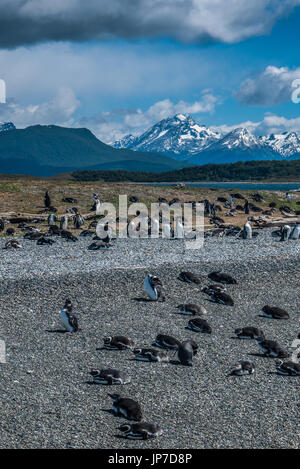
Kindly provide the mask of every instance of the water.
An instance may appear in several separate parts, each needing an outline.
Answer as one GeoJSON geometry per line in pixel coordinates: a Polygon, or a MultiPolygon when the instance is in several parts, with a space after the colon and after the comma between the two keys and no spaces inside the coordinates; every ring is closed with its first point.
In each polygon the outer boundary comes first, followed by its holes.
{"type": "MultiPolygon", "coordinates": [[[[249,190],[258,191],[262,190],[283,191],[287,192],[294,190],[300,190],[300,183],[265,183],[231,182],[220,182],[194,183],[190,183],[185,183],[184,182],[185,186],[196,187],[203,187],[221,189],[234,189],[249,190]]],[[[162,186],[173,186],[177,183],[146,183],[144,184],[155,186],[159,185],[162,186]]]]}

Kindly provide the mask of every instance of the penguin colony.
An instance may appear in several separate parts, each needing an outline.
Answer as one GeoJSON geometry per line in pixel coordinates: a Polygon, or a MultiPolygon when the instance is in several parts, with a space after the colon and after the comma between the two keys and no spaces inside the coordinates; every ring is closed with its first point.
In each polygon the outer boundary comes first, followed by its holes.
{"type": "MultiPolygon", "coordinates": [[[[192,367],[196,363],[194,358],[199,352],[199,344],[190,337],[182,341],[167,334],[159,333],[150,346],[143,347],[137,346],[135,340],[122,335],[111,336],[107,335],[103,339],[103,348],[112,351],[120,351],[133,355],[134,360],[168,365],[169,363],[178,364],[185,367],[192,367]],[[177,354],[177,360],[174,359],[177,354]]],[[[108,395],[112,400],[112,411],[114,415],[125,419],[129,422],[118,427],[124,438],[136,440],[145,440],[157,437],[163,433],[163,429],[158,425],[144,418],[143,405],[124,394],[110,393],[108,395]]],[[[277,374],[296,377],[300,375],[300,364],[291,359],[287,350],[274,339],[267,339],[263,330],[257,327],[247,326],[234,329],[235,338],[241,340],[250,340],[256,342],[258,349],[264,357],[276,358],[274,365],[277,374]]],[[[219,303],[225,306],[233,306],[234,302],[231,296],[225,292],[229,284],[233,290],[238,283],[236,279],[226,272],[215,271],[208,274],[207,281],[212,281],[220,282],[200,288],[199,284],[204,282],[197,275],[191,272],[179,272],[178,281],[195,284],[201,293],[210,297],[210,301],[216,301],[216,295],[226,295],[227,301],[223,298],[219,303]]],[[[213,334],[213,331],[207,320],[208,312],[202,305],[186,303],[178,305],[177,314],[190,317],[185,329],[197,333],[213,334]]],[[[89,371],[95,384],[108,385],[126,385],[132,382],[130,374],[121,370],[109,368],[93,369],[89,371]]],[[[147,274],[143,284],[144,291],[150,301],[156,302],[165,301],[163,282],[155,275],[147,274]]],[[[72,311],[72,303],[67,299],[61,311],[61,322],[67,333],[72,334],[79,331],[78,322],[72,311]]],[[[244,377],[255,374],[256,364],[244,358],[232,365],[228,376],[244,377]]],[[[274,320],[289,320],[290,314],[286,311],[276,306],[264,305],[261,310],[261,316],[274,320]]]]}
{"type": "MultiPolygon", "coordinates": [[[[112,351],[119,351],[132,354],[134,360],[168,365],[177,354],[177,364],[191,368],[195,363],[194,357],[198,354],[199,344],[189,337],[182,341],[163,333],[159,333],[150,345],[145,347],[138,346],[133,339],[121,335],[113,336],[104,336],[103,341],[103,348],[112,351]]],[[[164,431],[155,423],[145,420],[141,404],[130,398],[117,393],[110,393],[114,415],[122,417],[129,421],[118,427],[124,438],[136,440],[145,440],[160,436],[164,431]]],[[[258,350],[266,357],[275,358],[275,368],[278,374],[288,376],[300,376],[300,364],[295,362],[290,358],[287,350],[273,338],[267,339],[261,329],[247,325],[234,330],[235,337],[240,340],[251,340],[257,342],[258,350]]],[[[230,307],[234,306],[234,300],[227,290],[228,284],[233,288],[239,282],[229,274],[221,271],[211,272],[208,276],[208,280],[216,283],[200,287],[203,282],[195,273],[183,271],[178,274],[178,280],[196,286],[204,295],[208,295],[211,302],[230,307]]],[[[197,333],[211,334],[214,332],[207,319],[208,313],[205,307],[198,304],[184,303],[177,306],[177,314],[190,317],[186,325],[186,330],[197,333]]],[[[108,385],[126,385],[131,383],[131,376],[120,370],[109,368],[91,369],[90,374],[95,384],[108,385]]],[[[163,282],[155,275],[147,274],[143,284],[144,290],[150,301],[158,302],[165,301],[163,282]]],[[[68,298],[60,312],[62,326],[67,334],[74,334],[80,332],[77,318],[73,313],[73,304],[68,298]]],[[[57,216],[52,212],[48,218],[49,230],[48,235],[59,235],[73,242],[78,238],[68,231],[69,215],[61,216],[59,229],[55,224],[57,216]]],[[[256,369],[255,364],[251,361],[242,359],[232,366],[228,376],[241,376],[253,375],[256,369]]],[[[261,310],[262,316],[275,320],[289,320],[290,314],[286,311],[276,306],[264,305],[261,310]]],[[[41,233],[36,229],[23,223],[22,228],[26,231],[25,238],[36,240],[39,245],[52,244],[54,241],[41,233]]],[[[297,223],[293,229],[288,224],[275,234],[282,242],[291,239],[299,239],[300,229],[297,223]]],[[[97,240],[89,246],[89,250],[107,249],[111,245],[108,233],[105,239],[93,238],[97,240]]],[[[85,221],[76,208],[72,208],[73,224],[76,229],[81,229],[85,221]]],[[[251,239],[253,235],[251,223],[248,219],[240,236],[245,239],[251,239]]],[[[45,211],[54,211],[51,205],[51,199],[47,191],[44,198],[45,211]]],[[[16,239],[6,242],[5,248],[22,248],[21,244],[16,239]]],[[[98,213],[100,205],[98,194],[94,194],[94,205],[92,209],[98,213]]],[[[79,236],[90,237],[94,235],[93,230],[83,230],[79,236]]],[[[180,232],[183,228],[181,221],[176,220],[176,230],[180,232]]],[[[215,207],[210,206],[206,209],[214,214],[215,207]]],[[[163,231],[168,234],[168,228],[163,226],[163,231]]],[[[93,221],[89,228],[96,227],[93,221]]],[[[76,200],[69,198],[71,203],[76,200]]]]}

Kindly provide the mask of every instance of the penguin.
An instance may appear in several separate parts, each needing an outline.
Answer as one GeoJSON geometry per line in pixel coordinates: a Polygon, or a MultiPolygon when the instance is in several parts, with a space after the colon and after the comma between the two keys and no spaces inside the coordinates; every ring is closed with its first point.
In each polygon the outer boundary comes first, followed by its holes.
{"type": "Polygon", "coordinates": [[[263,351],[263,352],[265,356],[273,358],[286,358],[289,356],[288,352],[279,345],[276,341],[270,340],[259,339],[257,340],[259,348],[263,351]]]}
{"type": "Polygon", "coordinates": [[[47,238],[43,236],[39,236],[37,240],[37,245],[51,245],[55,243],[55,241],[49,238],[47,238]]]}
{"type": "Polygon", "coordinates": [[[192,283],[199,284],[201,283],[199,278],[194,274],[190,272],[186,271],[183,271],[179,274],[178,279],[180,280],[188,283],[192,283]]]}
{"type": "Polygon", "coordinates": [[[210,300],[213,302],[221,304],[230,306],[234,306],[234,302],[231,296],[223,292],[213,292],[210,297],[210,300]]]}
{"type": "Polygon", "coordinates": [[[250,212],[249,202],[246,198],[244,206],[244,210],[245,214],[249,214],[250,212]]]}
{"type": "Polygon", "coordinates": [[[11,236],[15,234],[15,229],[13,228],[8,228],[6,231],[6,235],[11,236]]]}
{"type": "Polygon", "coordinates": [[[113,393],[115,394],[108,394],[108,396],[112,398],[113,402],[113,411],[116,416],[122,416],[129,420],[140,421],[142,420],[142,411],[139,403],[134,400],[130,398],[122,398],[119,394],[113,393]]]}
{"type": "Polygon", "coordinates": [[[203,316],[207,315],[207,311],[206,310],[203,306],[199,306],[195,304],[181,304],[176,307],[179,309],[180,314],[191,315],[196,315],[203,316]]]}
{"type": "Polygon", "coordinates": [[[60,222],[60,229],[63,230],[67,230],[68,226],[68,215],[65,215],[61,217],[60,222]]]}
{"type": "Polygon", "coordinates": [[[181,343],[180,344],[178,348],[178,358],[181,364],[185,366],[192,366],[192,361],[194,354],[194,350],[191,341],[188,340],[181,343]]]}
{"type": "Polygon", "coordinates": [[[249,220],[245,223],[243,231],[243,239],[252,239],[252,229],[251,222],[249,220]]]}
{"type": "Polygon", "coordinates": [[[220,292],[224,292],[226,291],[226,287],[223,286],[225,285],[219,284],[213,284],[203,288],[202,291],[203,292],[209,295],[209,296],[213,294],[213,293],[220,292]]]}
{"type": "Polygon", "coordinates": [[[72,305],[71,301],[67,299],[63,308],[60,312],[61,316],[62,325],[65,327],[66,331],[70,333],[74,333],[78,331],[78,329],[79,331],[77,318],[74,315],[70,314],[72,313],[72,305]]]}
{"type": "Polygon", "coordinates": [[[182,222],[183,221],[179,218],[176,219],[175,232],[175,238],[180,239],[184,239],[184,228],[182,222]]]}
{"type": "Polygon", "coordinates": [[[73,220],[74,228],[76,229],[80,229],[81,227],[85,222],[84,218],[79,214],[77,208],[76,210],[74,218],[73,216],[73,220]]]}
{"type": "Polygon", "coordinates": [[[9,249],[11,248],[18,249],[22,248],[22,245],[15,239],[8,241],[5,243],[5,245],[4,249],[9,249]]]}
{"type": "Polygon", "coordinates": [[[104,342],[104,348],[111,350],[121,350],[132,349],[135,345],[133,340],[128,338],[124,336],[107,336],[103,338],[104,342]]]}
{"type": "Polygon", "coordinates": [[[239,328],[235,329],[235,333],[239,339],[250,339],[248,340],[255,339],[253,340],[261,339],[265,339],[265,337],[264,333],[261,329],[254,327],[245,327],[243,328],[239,328]]]}
{"type": "Polygon", "coordinates": [[[212,329],[211,327],[205,319],[199,318],[194,318],[188,321],[187,329],[191,330],[195,332],[198,332],[211,334],[212,333],[212,329]]]}
{"type": "Polygon", "coordinates": [[[3,219],[1,217],[0,220],[0,232],[4,230],[4,228],[5,224],[3,219]]]}
{"type": "Polygon", "coordinates": [[[47,190],[44,197],[44,204],[45,208],[50,208],[51,206],[51,200],[49,194],[49,193],[47,190]]]}
{"type": "Polygon", "coordinates": [[[23,237],[24,239],[31,240],[37,240],[42,237],[43,237],[43,234],[40,232],[27,232],[23,237]]]}
{"type": "Polygon", "coordinates": [[[300,235],[300,224],[298,223],[297,222],[291,232],[290,237],[290,239],[297,240],[299,239],[300,235]]]}
{"type": "Polygon", "coordinates": [[[177,350],[180,343],[181,342],[171,336],[162,334],[158,334],[155,340],[154,345],[158,346],[158,347],[166,349],[170,349],[177,350]]]}
{"type": "Polygon", "coordinates": [[[284,375],[295,376],[299,376],[300,374],[300,364],[290,361],[284,362],[281,360],[277,359],[275,362],[275,366],[277,370],[278,374],[284,375]]]}
{"type": "Polygon", "coordinates": [[[49,214],[47,221],[49,226],[52,225],[54,225],[55,224],[57,220],[57,216],[55,214],[51,213],[52,214],[49,214]]]}
{"type": "Polygon", "coordinates": [[[162,238],[171,239],[175,238],[174,237],[174,232],[169,223],[163,223],[162,226],[162,238]]]}
{"type": "Polygon", "coordinates": [[[269,318],[280,319],[289,319],[290,317],[288,312],[280,308],[276,307],[271,307],[267,305],[263,307],[261,311],[263,315],[269,318]]]}
{"type": "Polygon", "coordinates": [[[292,230],[290,226],[288,225],[284,225],[286,226],[283,226],[281,233],[281,237],[280,241],[287,241],[289,238],[292,230]]]}
{"type": "Polygon", "coordinates": [[[208,276],[209,279],[219,283],[230,284],[237,284],[237,281],[231,276],[229,274],[223,273],[220,271],[215,271],[211,273],[208,276]]]}
{"type": "Polygon", "coordinates": [[[241,376],[250,375],[254,373],[255,371],[255,367],[252,361],[241,361],[236,364],[234,369],[232,370],[231,375],[241,376]]]}
{"type": "Polygon", "coordinates": [[[66,239],[67,241],[71,241],[75,242],[78,241],[78,238],[70,232],[65,230],[61,230],[60,235],[61,233],[61,237],[66,239]]]}
{"type": "Polygon", "coordinates": [[[100,370],[96,369],[92,369],[90,373],[93,377],[93,379],[94,383],[98,384],[119,385],[125,385],[130,383],[131,382],[131,378],[125,373],[121,371],[114,369],[109,369],[111,368],[107,369],[104,369],[100,370]]]}
{"type": "Polygon", "coordinates": [[[87,249],[90,250],[94,250],[92,251],[99,250],[105,250],[109,249],[112,245],[109,243],[108,243],[101,241],[95,241],[89,245],[87,249]]]}
{"type": "Polygon", "coordinates": [[[125,438],[135,440],[145,440],[156,437],[161,436],[163,432],[161,428],[157,425],[152,423],[140,422],[141,423],[124,424],[119,427],[119,430],[123,432],[125,438]]]}
{"type": "Polygon", "coordinates": [[[151,221],[151,229],[149,233],[147,233],[151,235],[151,237],[159,237],[159,223],[158,219],[154,218],[152,218],[151,221]]]}
{"type": "Polygon", "coordinates": [[[84,230],[78,235],[81,237],[91,237],[95,234],[94,231],[90,230],[84,230]]]}
{"type": "Polygon", "coordinates": [[[162,284],[158,277],[153,275],[147,274],[147,275],[144,281],[144,289],[147,294],[152,301],[157,301],[162,300],[160,301],[165,301],[165,298],[163,294],[162,288],[162,284]]]}
{"type": "Polygon", "coordinates": [[[140,361],[157,362],[165,362],[169,361],[169,357],[168,356],[165,352],[159,351],[149,348],[143,348],[141,349],[139,348],[132,349],[136,359],[136,360],[140,361]]]}
{"type": "Polygon", "coordinates": [[[59,227],[55,225],[51,225],[49,226],[49,230],[48,234],[50,235],[54,235],[58,236],[61,235],[61,231],[59,227]]]}

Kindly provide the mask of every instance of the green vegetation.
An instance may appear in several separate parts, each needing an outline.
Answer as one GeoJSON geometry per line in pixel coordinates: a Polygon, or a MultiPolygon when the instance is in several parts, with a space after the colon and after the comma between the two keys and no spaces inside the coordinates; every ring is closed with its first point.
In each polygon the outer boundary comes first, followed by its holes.
{"type": "Polygon", "coordinates": [[[295,181],[300,180],[300,160],[288,161],[250,161],[219,165],[215,164],[209,164],[201,166],[189,167],[173,171],[155,173],[122,171],[99,171],[91,170],[77,171],[71,174],[76,181],[93,181],[102,180],[106,182],[168,182],[211,181],[220,182],[241,181],[286,180],[295,181]]]}
{"type": "Polygon", "coordinates": [[[180,168],[186,165],[167,156],[151,153],[136,152],[125,149],[116,149],[98,140],[87,128],[69,128],[54,126],[45,126],[37,125],[22,129],[18,129],[0,133],[0,174],[29,174],[39,176],[50,176],[64,172],[70,172],[79,169],[114,170],[157,171],[168,171],[180,168]]]}

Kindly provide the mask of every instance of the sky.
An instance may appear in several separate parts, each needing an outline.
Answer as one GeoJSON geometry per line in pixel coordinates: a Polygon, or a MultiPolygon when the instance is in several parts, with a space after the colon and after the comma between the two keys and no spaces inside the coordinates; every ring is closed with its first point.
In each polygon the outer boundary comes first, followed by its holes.
{"type": "Polygon", "coordinates": [[[37,124],[53,124],[74,127],[87,127],[104,142],[110,143],[128,134],[139,135],[158,121],[178,113],[191,114],[197,122],[224,132],[243,126],[259,135],[289,131],[300,131],[300,101],[300,75],[299,50],[300,0],[63,0],[0,0],[0,78],[6,82],[6,103],[0,103],[0,122],[12,121],[19,128],[37,124]]]}

